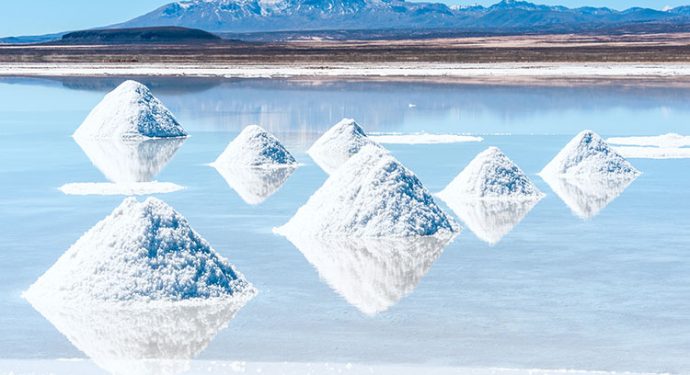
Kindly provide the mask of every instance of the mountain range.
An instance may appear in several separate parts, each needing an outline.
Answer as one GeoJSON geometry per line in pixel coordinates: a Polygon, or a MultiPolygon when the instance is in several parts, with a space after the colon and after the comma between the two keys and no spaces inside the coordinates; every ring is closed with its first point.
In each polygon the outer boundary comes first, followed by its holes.
{"type": "Polygon", "coordinates": [[[453,29],[471,32],[510,33],[519,32],[573,32],[594,31],[641,23],[660,23],[674,25],[690,23],[690,5],[664,11],[645,8],[632,8],[621,11],[600,7],[567,8],[562,6],[549,6],[514,0],[504,0],[492,6],[448,6],[442,3],[414,2],[399,0],[191,0],[168,4],[140,17],[115,26],[123,27],[178,26],[200,29],[213,32],[259,32],[282,31],[335,30],[429,29],[453,29]]]}
{"type": "MultiPolygon", "coordinates": [[[[124,28],[143,28],[169,26],[199,29],[235,38],[239,34],[264,33],[295,33],[320,31],[347,33],[357,30],[357,36],[366,38],[367,29],[373,34],[390,36],[392,32],[402,35],[406,33],[422,35],[433,29],[441,33],[508,34],[658,32],[690,31],[690,5],[664,10],[634,7],[626,10],[618,10],[602,7],[588,7],[572,8],[542,5],[516,0],[504,0],[491,6],[449,6],[443,3],[419,2],[400,0],[188,0],[168,4],[141,16],[119,24],[103,27],[103,29],[124,28]]],[[[66,33],[59,33],[44,36],[5,38],[0,41],[6,43],[32,43],[58,39],[66,33]]]]}

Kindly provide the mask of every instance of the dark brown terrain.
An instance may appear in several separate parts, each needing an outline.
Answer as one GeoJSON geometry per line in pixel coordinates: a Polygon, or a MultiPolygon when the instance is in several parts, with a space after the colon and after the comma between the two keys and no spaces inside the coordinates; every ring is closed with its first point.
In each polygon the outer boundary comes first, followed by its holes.
{"type": "Polygon", "coordinates": [[[511,62],[690,62],[690,33],[672,34],[621,35],[611,36],[556,35],[446,38],[411,40],[343,41],[303,40],[269,43],[222,40],[193,43],[155,44],[60,44],[25,45],[0,45],[0,62],[49,63],[107,63],[234,64],[273,64],[306,63],[310,64],[360,62],[376,63],[395,62],[484,63],[511,62]]]}

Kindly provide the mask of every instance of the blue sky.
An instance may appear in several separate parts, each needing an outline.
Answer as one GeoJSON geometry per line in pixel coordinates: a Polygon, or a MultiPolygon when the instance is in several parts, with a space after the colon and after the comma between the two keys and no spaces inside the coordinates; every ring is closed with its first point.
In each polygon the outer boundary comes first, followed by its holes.
{"type": "MultiPolygon", "coordinates": [[[[21,35],[36,35],[62,31],[75,30],[111,24],[126,20],[142,14],[164,4],[171,2],[171,0],[101,0],[97,1],[89,0],[31,0],[29,1],[2,1],[0,5],[0,36],[21,35]]],[[[535,2],[556,5],[563,5],[571,7],[586,5],[607,6],[618,9],[639,6],[659,9],[665,6],[674,6],[690,4],[690,0],[543,0],[535,2]]],[[[489,5],[500,0],[427,0],[431,1],[441,1],[451,4],[476,4],[489,5]]]]}

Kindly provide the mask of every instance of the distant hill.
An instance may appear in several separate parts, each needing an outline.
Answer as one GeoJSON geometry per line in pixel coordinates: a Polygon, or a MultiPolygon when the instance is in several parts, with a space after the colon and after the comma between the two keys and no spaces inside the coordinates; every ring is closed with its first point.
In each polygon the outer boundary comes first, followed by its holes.
{"type": "Polygon", "coordinates": [[[519,33],[586,32],[614,29],[629,25],[652,24],[676,28],[680,25],[690,25],[690,7],[680,7],[667,11],[642,8],[632,8],[622,11],[599,7],[568,8],[561,6],[549,6],[514,0],[504,0],[492,6],[450,7],[442,3],[412,2],[401,0],[189,0],[165,5],[149,13],[113,27],[176,26],[190,27],[215,32],[231,32],[236,33],[286,31],[396,29],[400,30],[445,29],[481,33],[519,33]]]}
{"type": "Polygon", "coordinates": [[[63,44],[77,44],[81,45],[96,44],[177,44],[190,43],[217,42],[223,40],[218,36],[202,30],[179,27],[148,27],[144,28],[102,29],[71,32],[64,35],[56,43],[63,44]]]}

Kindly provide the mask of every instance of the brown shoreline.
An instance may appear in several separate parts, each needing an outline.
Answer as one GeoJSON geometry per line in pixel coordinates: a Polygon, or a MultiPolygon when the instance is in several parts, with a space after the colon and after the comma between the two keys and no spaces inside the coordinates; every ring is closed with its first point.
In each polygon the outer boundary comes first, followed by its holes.
{"type": "Polygon", "coordinates": [[[593,62],[678,63],[690,62],[690,33],[674,34],[625,35],[613,36],[552,35],[536,36],[454,38],[419,40],[333,41],[299,41],[279,43],[251,43],[224,41],[218,43],[163,45],[58,45],[54,44],[32,45],[0,45],[0,63],[120,63],[205,64],[292,64],[367,63],[490,63],[566,62],[577,63],[593,62]]]}

